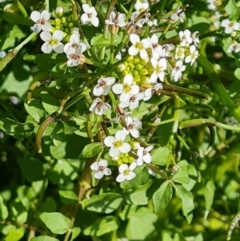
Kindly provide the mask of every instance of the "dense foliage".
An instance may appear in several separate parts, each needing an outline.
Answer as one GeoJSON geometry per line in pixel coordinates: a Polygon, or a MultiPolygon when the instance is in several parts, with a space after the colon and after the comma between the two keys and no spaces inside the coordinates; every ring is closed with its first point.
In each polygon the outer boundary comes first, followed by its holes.
{"type": "Polygon", "coordinates": [[[28,240],[35,241],[77,240],[168,241],[208,241],[239,240],[240,200],[239,192],[240,166],[240,66],[240,2],[233,0],[199,0],[193,1],[163,0],[153,1],[103,0],[99,1],[81,0],[48,0],[44,1],[30,0],[0,0],[0,7],[0,157],[0,239],[8,241],[28,240]]]}

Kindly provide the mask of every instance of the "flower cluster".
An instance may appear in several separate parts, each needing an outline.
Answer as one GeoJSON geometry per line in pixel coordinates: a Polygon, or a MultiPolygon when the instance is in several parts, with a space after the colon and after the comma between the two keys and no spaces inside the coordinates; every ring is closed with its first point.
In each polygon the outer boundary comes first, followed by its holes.
{"type": "MultiPolygon", "coordinates": [[[[140,106],[141,102],[148,101],[155,95],[159,95],[164,88],[162,83],[172,81],[176,82],[182,79],[183,74],[186,69],[187,65],[192,66],[196,60],[199,54],[197,48],[199,43],[198,32],[191,33],[188,29],[181,31],[175,36],[174,41],[164,42],[163,40],[165,33],[160,31],[156,33],[149,32],[149,37],[142,37],[141,33],[148,29],[157,29],[160,20],[150,13],[150,3],[146,1],[137,0],[134,6],[134,9],[128,17],[124,13],[113,11],[108,13],[104,22],[105,26],[104,33],[102,39],[110,42],[110,48],[105,47],[98,52],[101,55],[107,54],[102,60],[116,68],[97,78],[97,82],[92,87],[91,93],[94,98],[88,109],[93,115],[104,116],[101,120],[103,121],[114,113],[118,123],[118,129],[111,135],[105,132],[106,136],[103,141],[106,150],[108,150],[109,157],[117,164],[119,173],[116,179],[117,183],[132,179],[136,176],[135,169],[139,166],[151,163],[152,155],[153,145],[140,141],[141,135],[140,130],[143,124],[141,120],[132,114],[140,106]],[[118,48],[115,48],[114,36],[118,36],[119,30],[126,35],[120,41],[118,48]],[[124,47],[125,52],[121,51],[124,47]],[[106,38],[109,34],[110,38],[106,38]]],[[[64,53],[67,59],[66,63],[68,67],[72,67],[81,65],[86,62],[86,58],[92,59],[96,59],[86,37],[80,27],[75,26],[76,22],[64,17],[62,8],[58,7],[55,12],[55,21],[51,20],[51,14],[46,10],[40,12],[35,11],[31,14],[31,18],[35,23],[32,29],[37,33],[41,32],[40,36],[44,43],[42,46],[42,51],[47,54],[53,51],[59,54],[64,53]],[[82,54],[87,51],[86,57],[82,54]]],[[[91,25],[96,28],[100,24],[97,12],[95,8],[86,4],[82,4],[82,13],[79,23],[91,25]]],[[[99,157],[99,160],[95,162],[91,165],[91,169],[95,178],[98,179],[111,175],[111,171],[108,167],[108,160],[99,157]]],[[[168,18],[170,25],[174,25],[178,22],[183,22],[184,12],[184,8],[178,8],[165,16],[162,20],[164,24],[168,18]]],[[[89,72],[94,73],[91,68],[89,72]]]]}
{"type": "MultiPolygon", "coordinates": [[[[37,11],[33,11],[30,17],[35,23],[33,27],[33,31],[37,33],[41,32],[40,35],[41,38],[44,42],[41,49],[43,52],[48,54],[53,51],[57,53],[65,53],[68,60],[66,65],[70,67],[81,65],[85,61],[85,57],[83,54],[87,49],[87,43],[85,43],[80,39],[79,28],[75,27],[71,19],[66,19],[63,15],[63,7],[58,7],[55,12],[56,17],[54,21],[51,21],[51,13],[45,9],[41,13],[37,11]],[[53,22],[54,25],[50,24],[53,22]]],[[[87,4],[83,4],[82,8],[84,12],[81,18],[82,24],[86,24],[90,23],[95,27],[99,25],[99,20],[97,17],[97,13],[94,7],[91,7],[87,4]]]]}

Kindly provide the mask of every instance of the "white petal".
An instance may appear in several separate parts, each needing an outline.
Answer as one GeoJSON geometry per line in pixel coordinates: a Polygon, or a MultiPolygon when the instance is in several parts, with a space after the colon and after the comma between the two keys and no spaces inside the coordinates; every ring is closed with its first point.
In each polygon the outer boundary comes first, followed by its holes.
{"type": "Polygon", "coordinates": [[[52,49],[52,45],[51,47],[48,43],[44,43],[41,48],[42,52],[47,53],[51,53],[52,49]]]}
{"type": "Polygon", "coordinates": [[[139,53],[139,49],[138,49],[133,45],[131,46],[130,47],[128,50],[129,55],[134,56],[138,54],[139,53]]]}
{"type": "Polygon", "coordinates": [[[114,77],[107,77],[106,79],[105,77],[106,84],[109,86],[114,84],[116,80],[116,78],[114,77]]]}
{"type": "Polygon", "coordinates": [[[135,162],[134,162],[130,164],[129,168],[132,172],[136,167],[137,166],[135,162]]]}
{"type": "Polygon", "coordinates": [[[123,164],[119,166],[119,172],[122,173],[126,170],[128,169],[128,165],[127,164],[123,164]]]}
{"type": "Polygon", "coordinates": [[[82,4],[83,11],[86,13],[89,13],[90,11],[90,6],[87,4],[82,4]]]}
{"type": "Polygon", "coordinates": [[[42,10],[41,17],[42,18],[46,21],[50,19],[51,15],[51,14],[48,10],[44,10],[43,12],[42,10]]]}
{"type": "Polygon", "coordinates": [[[81,17],[81,20],[83,24],[86,24],[90,21],[87,14],[83,14],[81,17]]]}
{"type": "Polygon", "coordinates": [[[97,27],[99,24],[99,19],[97,17],[93,17],[91,20],[92,25],[95,27],[97,27]]]}
{"type": "Polygon", "coordinates": [[[115,135],[116,139],[116,140],[120,140],[124,141],[126,137],[126,133],[122,130],[118,130],[120,131],[117,131],[115,135]]]}
{"type": "Polygon", "coordinates": [[[114,138],[116,137],[111,136],[107,136],[104,140],[104,144],[109,147],[112,147],[113,145],[113,141],[114,143],[116,139],[114,138]]]}
{"type": "Polygon", "coordinates": [[[121,182],[125,181],[125,176],[123,174],[119,174],[116,179],[117,182],[121,182]]]}
{"type": "Polygon", "coordinates": [[[128,85],[132,85],[134,80],[133,76],[131,74],[127,74],[124,78],[123,83],[128,85]]]}
{"type": "Polygon", "coordinates": [[[63,53],[63,51],[64,45],[61,43],[59,43],[55,48],[54,46],[54,51],[57,53],[63,53]]]}
{"type": "Polygon", "coordinates": [[[100,171],[97,171],[94,175],[94,176],[96,179],[100,179],[103,178],[104,175],[105,174],[100,171]]]}
{"type": "Polygon", "coordinates": [[[41,32],[40,36],[42,40],[46,42],[47,41],[51,39],[52,37],[52,36],[49,32],[45,31],[44,31],[42,32],[41,32]]]}
{"type": "Polygon", "coordinates": [[[136,34],[130,34],[130,40],[133,45],[139,42],[140,42],[140,37],[136,34]]]}
{"type": "Polygon", "coordinates": [[[31,20],[35,22],[37,22],[41,17],[41,16],[40,12],[36,11],[33,11],[30,16],[31,20]]]}
{"type": "Polygon", "coordinates": [[[97,85],[98,86],[95,86],[93,90],[93,94],[96,96],[101,96],[103,94],[104,90],[101,86],[97,85]]]}
{"type": "Polygon", "coordinates": [[[107,167],[108,165],[108,164],[107,160],[103,159],[100,159],[100,161],[98,163],[99,166],[107,167]]]}
{"type": "Polygon", "coordinates": [[[109,150],[109,155],[112,157],[118,157],[120,154],[120,150],[117,148],[111,147],[110,152],[109,150]]]}
{"type": "Polygon", "coordinates": [[[121,94],[123,91],[123,84],[116,84],[112,86],[112,89],[115,94],[121,94]]]}
{"type": "Polygon", "coordinates": [[[54,31],[53,35],[53,39],[58,39],[56,40],[61,41],[62,40],[64,36],[64,32],[60,30],[55,30],[57,31],[54,31]]]}
{"type": "Polygon", "coordinates": [[[136,129],[132,129],[134,130],[130,130],[130,134],[135,138],[138,138],[140,135],[139,131],[136,129]]]}
{"type": "Polygon", "coordinates": [[[50,31],[52,27],[52,26],[49,22],[45,22],[45,24],[43,25],[41,25],[42,30],[45,31],[50,31]]]}
{"type": "Polygon", "coordinates": [[[139,166],[142,166],[143,164],[143,158],[141,157],[139,157],[136,162],[137,162],[138,167],[139,166]]]}
{"type": "Polygon", "coordinates": [[[131,145],[125,142],[124,142],[122,146],[120,148],[119,146],[119,150],[123,153],[127,153],[130,152],[131,149],[131,145]]]}
{"type": "Polygon", "coordinates": [[[33,29],[34,32],[39,33],[42,29],[40,24],[34,24],[33,29]]]}
{"type": "Polygon", "coordinates": [[[92,163],[90,167],[92,169],[90,170],[97,171],[98,169],[98,162],[93,162],[95,163],[92,163]]]}
{"type": "Polygon", "coordinates": [[[126,176],[126,180],[130,180],[136,177],[136,174],[134,172],[130,172],[129,175],[126,176]]]}
{"type": "Polygon", "coordinates": [[[109,168],[105,168],[104,171],[104,175],[108,176],[112,174],[111,170],[109,168]]]}

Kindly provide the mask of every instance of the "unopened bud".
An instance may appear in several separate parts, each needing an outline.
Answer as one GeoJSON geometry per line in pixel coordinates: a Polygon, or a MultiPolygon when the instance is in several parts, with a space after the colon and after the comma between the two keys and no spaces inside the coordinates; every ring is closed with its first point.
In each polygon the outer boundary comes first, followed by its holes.
{"type": "Polygon", "coordinates": [[[66,23],[66,18],[64,17],[61,18],[61,23],[64,24],[66,23]]]}
{"type": "Polygon", "coordinates": [[[61,24],[61,19],[57,18],[55,20],[55,24],[56,26],[60,26],[61,24]]]}
{"type": "Polygon", "coordinates": [[[55,13],[57,17],[61,18],[63,15],[63,8],[60,6],[56,8],[55,13]]]}

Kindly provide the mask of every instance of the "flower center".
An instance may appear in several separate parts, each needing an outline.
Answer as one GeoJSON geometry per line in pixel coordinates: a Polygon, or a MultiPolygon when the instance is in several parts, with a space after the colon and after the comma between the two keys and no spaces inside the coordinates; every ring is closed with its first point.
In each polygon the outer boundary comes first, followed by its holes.
{"type": "Polygon", "coordinates": [[[106,81],[102,80],[100,84],[99,85],[104,88],[105,86],[106,88],[106,81]]]}
{"type": "Polygon", "coordinates": [[[58,44],[58,40],[56,39],[51,39],[48,41],[49,45],[54,46],[58,44]]]}
{"type": "Polygon", "coordinates": [[[128,176],[130,174],[130,170],[128,169],[124,171],[123,174],[124,176],[128,176]]]}
{"type": "Polygon", "coordinates": [[[113,147],[116,148],[118,148],[122,146],[123,142],[121,140],[117,140],[119,141],[115,141],[113,144],[113,147]]]}
{"type": "Polygon", "coordinates": [[[75,59],[76,60],[80,58],[81,57],[77,54],[71,54],[70,57],[71,59],[75,59]]]}
{"type": "Polygon", "coordinates": [[[45,23],[45,20],[43,19],[39,19],[37,22],[42,25],[46,24],[45,23]]]}
{"type": "Polygon", "coordinates": [[[137,42],[139,43],[136,43],[135,47],[140,50],[143,50],[144,48],[142,43],[141,42],[137,42]]]}
{"type": "Polygon", "coordinates": [[[131,89],[131,87],[127,84],[123,84],[123,89],[125,93],[129,93],[131,89]]]}
{"type": "Polygon", "coordinates": [[[104,171],[104,167],[103,166],[99,166],[98,169],[99,171],[103,172],[104,171]]]}

